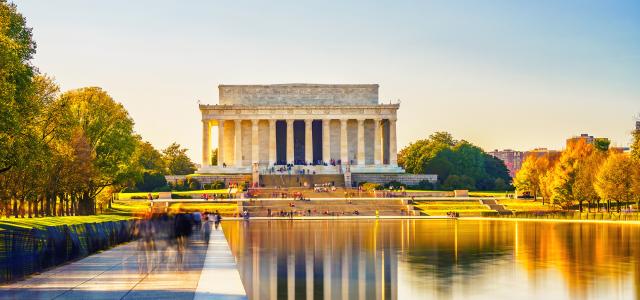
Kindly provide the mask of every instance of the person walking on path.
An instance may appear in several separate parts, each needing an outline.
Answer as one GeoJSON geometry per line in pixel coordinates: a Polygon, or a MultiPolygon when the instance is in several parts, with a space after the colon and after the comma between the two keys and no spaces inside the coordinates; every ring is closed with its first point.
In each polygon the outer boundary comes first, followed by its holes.
{"type": "Polygon", "coordinates": [[[221,222],[222,218],[218,211],[216,211],[213,217],[214,222],[214,226],[217,231],[221,222]]]}

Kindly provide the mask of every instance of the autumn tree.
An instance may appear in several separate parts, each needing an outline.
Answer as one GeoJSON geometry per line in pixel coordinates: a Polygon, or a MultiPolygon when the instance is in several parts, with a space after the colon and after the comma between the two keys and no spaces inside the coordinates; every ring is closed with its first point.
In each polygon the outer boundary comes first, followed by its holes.
{"type": "Polygon", "coordinates": [[[595,177],[601,165],[607,156],[608,145],[605,147],[594,144],[594,147],[586,147],[586,152],[583,158],[575,162],[575,177],[574,184],[572,189],[573,197],[579,204],[579,209],[582,213],[583,209],[582,205],[585,200],[589,204],[588,207],[589,212],[594,202],[597,206],[597,210],[599,210],[599,206],[600,198],[594,187],[595,177]]]}
{"type": "Polygon", "coordinates": [[[632,168],[632,160],[628,155],[619,153],[612,153],[605,161],[597,173],[595,179],[595,189],[599,197],[607,202],[607,211],[610,210],[611,201],[617,202],[618,210],[620,212],[620,204],[631,199],[632,180],[630,174],[635,171],[632,168]]]}
{"type": "Polygon", "coordinates": [[[97,87],[89,87],[66,92],[61,97],[61,101],[67,102],[68,112],[74,121],[73,126],[82,137],[86,139],[91,152],[92,165],[94,170],[93,175],[89,178],[88,185],[81,192],[78,210],[82,214],[90,214],[95,213],[95,197],[105,188],[123,181],[128,171],[128,164],[135,149],[136,141],[133,131],[133,122],[128,113],[121,104],[117,103],[104,91],[97,87]]]}
{"type": "Polygon", "coordinates": [[[562,153],[554,169],[554,175],[552,200],[564,208],[570,207],[577,199],[574,189],[580,163],[582,161],[593,151],[593,145],[588,144],[585,140],[579,139],[568,144],[567,148],[562,153]]]}

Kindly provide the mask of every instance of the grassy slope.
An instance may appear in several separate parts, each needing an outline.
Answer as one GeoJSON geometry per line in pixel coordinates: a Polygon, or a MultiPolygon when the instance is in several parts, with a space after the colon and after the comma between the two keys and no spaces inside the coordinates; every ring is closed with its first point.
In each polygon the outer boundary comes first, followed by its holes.
{"type": "Polygon", "coordinates": [[[94,216],[68,216],[54,217],[32,218],[20,218],[0,219],[0,226],[5,227],[37,228],[43,228],[48,226],[71,225],[86,223],[98,223],[111,221],[128,220],[132,218],[128,216],[110,215],[96,215],[94,216]]]}

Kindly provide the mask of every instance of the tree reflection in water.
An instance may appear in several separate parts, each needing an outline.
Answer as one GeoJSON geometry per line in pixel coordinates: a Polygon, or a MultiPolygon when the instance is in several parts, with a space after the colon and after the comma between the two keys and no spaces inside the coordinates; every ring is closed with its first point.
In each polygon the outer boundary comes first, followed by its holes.
{"type": "Polygon", "coordinates": [[[412,299],[500,299],[504,298],[535,299],[542,297],[549,299],[635,299],[640,296],[640,226],[631,224],[604,224],[582,223],[448,220],[378,220],[266,221],[226,222],[223,226],[232,251],[238,260],[238,267],[249,297],[253,299],[271,299],[288,297],[298,299],[412,299]]]}

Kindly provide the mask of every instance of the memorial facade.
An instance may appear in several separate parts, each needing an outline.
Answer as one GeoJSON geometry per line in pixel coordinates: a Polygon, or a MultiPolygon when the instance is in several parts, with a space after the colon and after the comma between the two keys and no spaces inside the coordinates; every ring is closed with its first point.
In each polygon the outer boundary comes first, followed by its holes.
{"type": "Polygon", "coordinates": [[[202,166],[197,172],[203,174],[243,174],[258,170],[263,174],[284,165],[304,170],[310,174],[338,174],[349,170],[354,173],[405,173],[397,164],[397,139],[396,129],[398,104],[379,104],[377,84],[278,84],[274,85],[219,85],[219,105],[201,105],[203,149],[202,166]],[[212,150],[218,148],[216,164],[212,164],[212,150]],[[217,142],[211,138],[213,130],[217,130],[217,142]]]}

